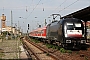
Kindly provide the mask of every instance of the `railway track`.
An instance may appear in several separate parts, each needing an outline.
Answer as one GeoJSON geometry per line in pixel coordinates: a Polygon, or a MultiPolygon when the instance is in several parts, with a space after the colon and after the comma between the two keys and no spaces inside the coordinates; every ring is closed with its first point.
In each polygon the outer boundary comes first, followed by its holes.
{"type": "MultiPolygon", "coordinates": [[[[87,50],[74,51],[72,50],[72,53],[60,53],[60,51],[59,50],[55,50],[55,49],[49,49],[45,47],[45,45],[43,43],[35,43],[30,41],[32,41],[27,39],[26,40],[23,40],[24,43],[23,44],[25,44],[28,51],[30,51],[29,53],[30,53],[31,56],[34,58],[38,60],[85,60],[86,59],[86,60],[89,60],[90,58],[89,56],[90,56],[90,47],[89,46],[87,50]],[[49,55],[47,57],[44,56],[49,55]],[[49,59],[46,59],[46,58],[49,58],[49,59]],[[29,48],[27,48],[29,46],[29,48]],[[33,47],[35,47],[34,49],[33,47]],[[39,52],[38,50],[40,50],[39,52]],[[31,50],[31,51],[30,51],[31,50]],[[77,58],[76,57],[77,57],[77,58]]],[[[90,45],[89,45],[90,46],[90,45]]]]}
{"type": "Polygon", "coordinates": [[[29,41],[31,40],[23,40],[23,44],[25,48],[28,52],[29,54],[28,53],[29,58],[30,56],[35,59],[38,60],[64,60],[59,58],[57,56],[52,53],[49,53],[51,52],[43,48],[42,47],[35,44],[31,42],[29,41]]]}

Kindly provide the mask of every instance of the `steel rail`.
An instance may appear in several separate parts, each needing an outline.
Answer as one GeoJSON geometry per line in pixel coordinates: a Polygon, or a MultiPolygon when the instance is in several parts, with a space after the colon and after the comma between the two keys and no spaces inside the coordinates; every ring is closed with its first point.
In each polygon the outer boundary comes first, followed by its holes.
{"type": "Polygon", "coordinates": [[[34,53],[32,49],[31,50],[25,42],[23,42],[23,44],[29,55],[30,57],[32,53],[33,54],[37,60],[42,60],[37,56],[38,55],[34,53]]]}
{"type": "Polygon", "coordinates": [[[50,57],[51,55],[51,57],[56,60],[60,60],[61,59],[57,57],[57,56],[46,49],[42,48],[44,47],[38,46],[38,45],[34,43],[29,40],[26,40],[33,45],[38,48],[45,53],[48,53],[50,57]]]}

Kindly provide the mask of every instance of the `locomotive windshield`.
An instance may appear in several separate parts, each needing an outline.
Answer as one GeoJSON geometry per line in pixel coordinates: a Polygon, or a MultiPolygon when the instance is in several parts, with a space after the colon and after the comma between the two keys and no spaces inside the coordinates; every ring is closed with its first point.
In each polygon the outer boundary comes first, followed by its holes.
{"type": "Polygon", "coordinates": [[[67,30],[74,30],[74,26],[72,25],[67,25],[67,30]]]}
{"type": "Polygon", "coordinates": [[[79,23],[75,22],[67,22],[64,27],[65,37],[82,37],[82,27],[80,21],[79,23]]]}
{"type": "Polygon", "coordinates": [[[81,25],[80,23],[75,23],[75,30],[82,30],[81,25]]]}
{"type": "Polygon", "coordinates": [[[67,23],[67,30],[74,30],[74,26],[73,23],[67,23]]]}
{"type": "Polygon", "coordinates": [[[73,29],[77,30],[81,30],[81,24],[79,23],[67,23],[67,30],[75,30],[73,29]]]}

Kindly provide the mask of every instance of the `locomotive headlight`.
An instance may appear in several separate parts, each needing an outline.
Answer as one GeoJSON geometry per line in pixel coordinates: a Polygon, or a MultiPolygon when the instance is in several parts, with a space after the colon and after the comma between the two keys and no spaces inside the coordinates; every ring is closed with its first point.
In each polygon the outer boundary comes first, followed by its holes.
{"type": "Polygon", "coordinates": [[[71,40],[66,40],[66,43],[71,43],[71,40]]]}
{"type": "Polygon", "coordinates": [[[68,37],[66,33],[65,36],[66,37],[68,37]]]}
{"type": "Polygon", "coordinates": [[[81,43],[86,43],[86,40],[81,40],[81,43]]]}
{"type": "Polygon", "coordinates": [[[81,36],[84,37],[84,34],[81,36]]]}

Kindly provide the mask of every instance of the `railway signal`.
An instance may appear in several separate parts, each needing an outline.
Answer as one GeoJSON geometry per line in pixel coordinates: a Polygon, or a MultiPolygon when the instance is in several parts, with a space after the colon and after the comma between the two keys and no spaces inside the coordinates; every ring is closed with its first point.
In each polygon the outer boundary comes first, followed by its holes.
{"type": "Polygon", "coordinates": [[[28,31],[29,29],[29,23],[28,25],[28,31]]]}

